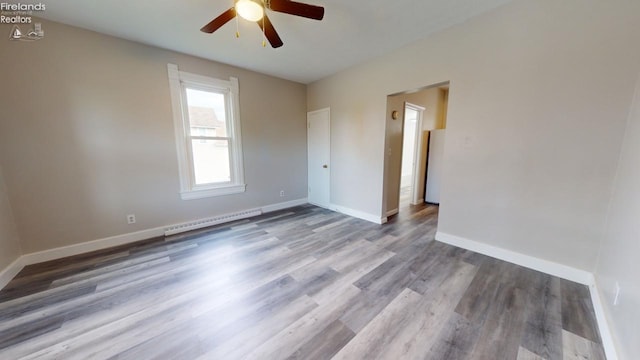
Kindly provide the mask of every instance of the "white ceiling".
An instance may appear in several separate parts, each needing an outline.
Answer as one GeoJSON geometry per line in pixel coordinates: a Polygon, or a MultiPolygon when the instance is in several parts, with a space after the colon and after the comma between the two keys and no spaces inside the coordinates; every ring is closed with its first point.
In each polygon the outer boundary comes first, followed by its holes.
{"type": "Polygon", "coordinates": [[[234,4],[232,0],[56,0],[46,3],[46,10],[42,16],[48,19],[212,60],[303,83],[309,83],[398,48],[506,3],[510,0],[298,0],[325,7],[325,20],[319,21],[268,11],[269,16],[284,43],[282,48],[261,47],[262,34],[258,26],[243,20],[239,21],[241,38],[235,39],[235,22],[231,21],[212,35],[205,34],[199,31],[201,27],[234,4]]]}

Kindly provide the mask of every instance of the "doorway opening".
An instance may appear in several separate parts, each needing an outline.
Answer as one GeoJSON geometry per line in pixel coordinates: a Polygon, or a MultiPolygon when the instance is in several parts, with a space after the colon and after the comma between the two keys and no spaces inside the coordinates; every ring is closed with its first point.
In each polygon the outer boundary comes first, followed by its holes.
{"type": "Polygon", "coordinates": [[[446,125],[449,94],[449,82],[444,82],[414,90],[409,90],[387,96],[387,113],[385,147],[383,208],[387,218],[406,211],[409,213],[416,210],[416,206],[425,206],[438,205],[440,201],[441,177],[443,165],[443,154],[446,135],[446,125]]]}
{"type": "Polygon", "coordinates": [[[417,204],[421,203],[418,189],[420,179],[420,175],[417,169],[420,158],[420,154],[421,140],[420,136],[422,127],[422,116],[425,108],[411,103],[405,102],[404,108],[402,157],[401,166],[400,191],[399,197],[400,205],[409,204],[417,204]]]}

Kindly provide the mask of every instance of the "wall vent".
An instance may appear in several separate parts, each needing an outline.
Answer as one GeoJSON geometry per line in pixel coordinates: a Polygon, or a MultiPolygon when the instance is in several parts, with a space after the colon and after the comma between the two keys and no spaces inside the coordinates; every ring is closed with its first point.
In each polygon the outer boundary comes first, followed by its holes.
{"type": "Polygon", "coordinates": [[[253,209],[239,212],[221,215],[189,222],[173,225],[166,228],[165,229],[164,235],[167,236],[189,231],[224,223],[256,216],[261,215],[262,211],[259,209],[253,209]]]}

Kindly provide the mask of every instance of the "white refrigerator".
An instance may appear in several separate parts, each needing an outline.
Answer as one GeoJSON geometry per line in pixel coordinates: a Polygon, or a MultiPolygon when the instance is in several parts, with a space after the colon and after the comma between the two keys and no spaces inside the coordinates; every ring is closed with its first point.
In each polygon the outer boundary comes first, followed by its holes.
{"type": "Polygon", "coordinates": [[[430,131],[429,140],[427,172],[425,191],[425,200],[427,203],[440,204],[441,177],[443,165],[443,156],[445,137],[445,129],[439,129],[430,131]]]}

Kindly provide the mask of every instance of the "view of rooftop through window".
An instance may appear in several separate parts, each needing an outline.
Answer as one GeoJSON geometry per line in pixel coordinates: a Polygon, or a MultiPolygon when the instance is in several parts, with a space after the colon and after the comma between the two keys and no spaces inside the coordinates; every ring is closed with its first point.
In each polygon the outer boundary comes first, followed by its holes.
{"type": "Polygon", "coordinates": [[[194,175],[196,185],[226,182],[230,182],[229,145],[230,139],[227,135],[226,111],[224,94],[210,91],[196,90],[187,87],[186,91],[188,107],[194,175]]]}

